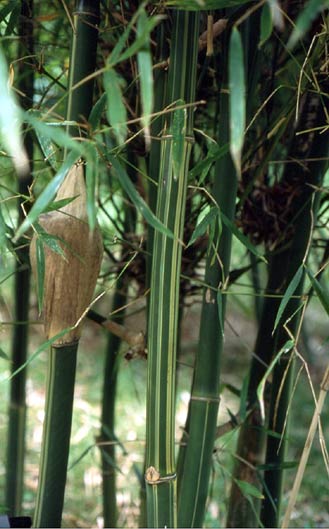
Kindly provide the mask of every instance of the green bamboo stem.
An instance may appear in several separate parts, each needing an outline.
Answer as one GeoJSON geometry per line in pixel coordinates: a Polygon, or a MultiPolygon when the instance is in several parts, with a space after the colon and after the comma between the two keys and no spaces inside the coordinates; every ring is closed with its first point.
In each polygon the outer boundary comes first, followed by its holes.
{"type": "MultiPolygon", "coordinates": [[[[156,230],[154,237],[148,333],[148,372],[147,395],[146,470],[145,474],[146,486],[148,527],[175,527],[177,523],[176,472],[175,467],[175,381],[178,319],[179,315],[179,289],[182,246],[180,242],[183,232],[189,159],[191,148],[192,122],[190,112],[187,120],[182,159],[178,175],[173,163],[172,115],[169,119],[169,130],[165,131],[161,144],[161,161],[156,215],[174,234],[174,240],[156,230]]],[[[187,103],[194,99],[199,18],[197,14],[179,11],[173,11],[174,26],[172,35],[168,87],[168,98],[173,102],[182,99],[187,103]]]]}
{"type": "MultiPolygon", "coordinates": [[[[211,469],[213,448],[215,439],[219,401],[219,391],[221,356],[223,341],[223,335],[220,328],[219,319],[219,311],[221,311],[221,321],[225,321],[226,296],[222,296],[222,305],[218,306],[217,293],[210,288],[219,289],[224,283],[229,271],[232,233],[224,226],[221,235],[217,229],[214,240],[208,251],[205,278],[205,282],[209,288],[204,288],[198,349],[195,362],[194,373],[187,420],[178,459],[178,523],[179,527],[201,527],[203,523],[211,469]],[[219,259],[214,258],[214,247],[217,248],[219,259]]],[[[235,213],[235,207],[237,188],[236,172],[229,153],[216,165],[213,192],[213,196],[227,217],[233,220],[235,213]]],[[[221,98],[221,140],[224,144],[228,139],[228,106],[227,95],[223,94],[221,98]]]]}
{"type": "MultiPolygon", "coordinates": [[[[16,376],[11,379],[10,392],[8,431],[6,467],[6,479],[5,502],[9,515],[20,513],[22,502],[24,474],[25,431],[26,421],[26,404],[25,399],[26,369],[22,369],[16,376]]],[[[30,274],[28,252],[28,246],[23,246],[16,252],[17,258],[14,292],[14,321],[12,343],[12,358],[11,369],[12,373],[18,370],[26,362],[28,342],[28,319],[30,291],[30,274]]],[[[33,55],[34,51],[33,28],[33,0],[22,0],[19,22],[20,52],[18,56],[33,55]]],[[[24,61],[19,61],[19,80],[18,87],[19,93],[23,94],[20,100],[21,106],[27,110],[32,104],[34,88],[34,70],[26,65],[24,61]]],[[[33,138],[31,133],[27,131],[24,141],[25,148],[30,162],[30,173],[20,177],[18,183],[18,194],[28,196],[28,189],[32,182],[33,160],[33,138]]],[[[19,220],[23,221],[23,212],[20,203],[18,209],[19,220]]]]}
{"type": "MultiPolygon", "coordinates": [[[[48,369],[48,381],[47,385],[45,419],[41,452],[40,470],[34,522],[34,527],[60,527],[62,515],[70,441],[75,378],[76,362],[78,343],[75,342],[51,348],[48,369]]],[[[87,120],[91,109],[93,98],[93,81],[84,82],[78,89],[73,89],[76,83],[84,80],[86,76],[94,71],[96,64],[97,28],[99,13],[99,1],[91,1],[77,0],[74,16],[74,30],[72,40],[68,94],[67,119],[75,121],[87,120]]],[[[60,302],[65,303],[65,292],[63,284],[63,298],[60,302]]],[[[70,133],[74,134],[76,129],[70,128],[70,133]]]]}
{"type": "MultiPolygon", "coordinates": [[[[71,61],[68,84],[69,88],[67,107],[67,120],[76,122],[81,125],[85,124],[89,116],[93,102],[91,95],[93,88],[93,79],[83,83],[83,80],[93,73],[95,69],[97,48],[98,28],[100,13],[99,0],[76,0],[75,9],[73,16],[74,30],[72,41],[71,54],[71,61]],[[78,83],[78,87],[74,88],[78,83]]],[[[75,136],[79,136],[83,135],[83,130],[78,126],[69,126],[68,129],[71,135],[75,136]]]]}
{"type": "MultiPolygon", "coordinates": [[[[117,380],[118,360],[118,354],[121,342],[120,338],[111,333],[108,338],[104,374],[100,440],[102,444],[101,448],[102,468],[103,515],[104,523],[104,527],[116,527],[117,521],[116,486],[115,455],[115,437],[114,433],[115,421],[115,407],[117,380]],[[108,443],[107,445],[102,443],[108,443]]],[[[114,311],[125,305],[126,301],[126,289],[124,288],[123,281],[119,279],[117,283],[115,293],[113,299],[112,310],[114,311]]],[[[115,321],[122,324],[124,318],[124,314],[121,310],[115,321]]]]}
{"type": "Polygon", "coordinates": [[[64,498],[72,418],[74,386],[78,343],[63,347],[50,349],[47,382],[45,418],[43,433],[39,480],[35,511],[33,523],[34,527],[61,527],[61,522],[64,498]]]}

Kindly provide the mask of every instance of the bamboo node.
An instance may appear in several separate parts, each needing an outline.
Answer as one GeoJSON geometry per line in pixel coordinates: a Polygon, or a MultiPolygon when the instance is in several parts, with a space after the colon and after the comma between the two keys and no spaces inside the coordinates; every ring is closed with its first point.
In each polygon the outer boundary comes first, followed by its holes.
{"type": "Polygon", "coordinates": [[[153,466],[149,466],[145,473],[145,480],[147,483],[152,485],[159,484],[166,482],[169,482],[175,480],[177,476],[176,473],[166,475],[161,477],[159,472],[153,466]]]}
{"type": "Polygon", "coordinates": [[[192,394],[191,399],[191,400],[205,402],[214,402],[216,403],[220,402],[220,397],[211,397],[193,396],[192,394]]]}

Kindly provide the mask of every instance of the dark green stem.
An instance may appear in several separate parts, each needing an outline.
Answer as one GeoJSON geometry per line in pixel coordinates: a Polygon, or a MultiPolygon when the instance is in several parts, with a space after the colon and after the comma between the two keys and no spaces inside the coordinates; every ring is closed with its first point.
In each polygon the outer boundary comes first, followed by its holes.
{"type": "Polygon", "coordinates": [[[61,527],[61,521],[63,507],[71,429],[73,405],[74,388],[78,343],[59,348],[51,348],[49,355],[49,360],[47,384],[45,419],[43,434],[38,491],[33,526],[38,528],[61,527]]]}
{"type": "MultiPolygon", "coordinates": [[[[26,369],[22,369],[16,376],[11,379],[10,392],[8,438],[7,446],[6,493],[5,501],[9,514],[13,515],[19,513],[21,509],[23,490],[26,412],[25,392],[26,376],[26,369]]],[[[12,360],[11,369],[13,373],[27,361],[29,304],[30,294],[30,284],[29,251],[28,246],[23,246],[16,252],[17,258],[15,281],[15,301],[12,352],[12,360]]],[[[19,21],[20,55],[33,55],[34,51],[33,28],[33,0],[21,0],[21,11],[19,21]]],[[[32,106],[34,87],[34,70],[23,61],[19,61],[19,79],[18,88],[21,95],[20,102],[23,108],[27,109],[32,106]]],[[[32,183],[33,159],[33,138],[31,132],[27,132],[24,139],[24,144],[30,163],[30,173],[19,176],[18,187],[18,194],[26,196],[29,192],[29,187],[32,183]]],[[[17,210],[21,222],[24,217],[20,202],[17,210]]],[[[24,241],[20,241],[20,246],[24,241]]]]}

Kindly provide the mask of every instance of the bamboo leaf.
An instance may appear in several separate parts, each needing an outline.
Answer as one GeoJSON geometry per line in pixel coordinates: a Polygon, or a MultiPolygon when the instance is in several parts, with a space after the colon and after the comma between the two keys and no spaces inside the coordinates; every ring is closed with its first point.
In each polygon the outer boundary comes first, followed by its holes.
{"type": "Polygon", "coordinates": [[[189,178],[193,179],[200,175],[200,178],[198,184],[201,185],[205,179],[213,163],[217,161],[223,157],[227,153],[229,149],[229,145],[228,143],[220,147],[219,147],[217,143],[212,143],[209,148],[208,152],[205,158],[199,161],[189,172],[189,178]]]}
{"type": "Polygon", "coordinates": [[[37,230],[39,234],[38,240],[40,239],[41,240],[43,244],[47,245],[52,251],[60,255],[64,258],[65,258],[65,254],[60,244],[60,240],[57,236],[50,234],[43,230],[43,229],[39,224],[37,228],[37,230]]]}
{"type": "MultiPolygon", "coordinates": [[[[154,16],[146,20],[144,26],[144,31],[143,35],[137,35],[137,37],[131,46],[125,50],[119,58],[117,62],[121,62],[129,58],[134,55],[144,46],[145,42],[145,34],[149,35],[160,21],[165,18],[162,16],[154,16]]],[[[112,61],[110,61],[110,64],[113,65],[112,61]]]]}
{"type": "Polygon", "coordinates": [[[46,161],[49,162],[53,169],[57,171],[59,167],[59,164],[56,157],[57,149],[53,141],[47,136],[43,135],[38,128],[35,132],[41,149],[46,161]]]}
{"type": "Polygon", "coordinates": [[[0,358],[1,358],[7,361],[10,361],[10,359],[8,355],[6,354],[2,348],[0,348],[0,358]]]}
{"type": "Polygon", "coordinates": [[[18,240],[30,227],[38,218],[40,214],[44,212],[54,198],[60,185],[63,181],[68,171],[78,159],[78,155],[74,152],[70,153],[58,172],[37,199],[26,217],[18,229],[14,238],[14,242],[18,240]]]}
{"type": "Polygon", "coordinates": [[[230,138],[230,150],[234,164],[239,175],[241,174],[241,158],[244,138],[246,115],[245,88],[244,63],[242,43],[239,31],[234,27],[231,34],[229,48],[229,83],[230,95],[229,104],[230,112],[229,116],[230,138]]]}
{"type": "Polygon", "coordinates": [[[122,88],[124,85],[123,79],[112,68],[104,73],[104,86],[107,96],[107,116],[109,123],[113,128],[114,133],[118,143],[120,145],[124,144],[127,136],[127,113],[122,94],[122,88]]]}
{"type": "Polygon", "coordinates": [[[148,20],[145,10],[143,9],[138,19],[137,26],[137,36],[144,39],[144,43],[137,54],[138,69],[140,78],[141,96],[141,100],[143,112],[142,117],[142,123],[146,130],[147,134],[149,137],[150,115],[153,111],[154,104],[154,100],[152,58],[150,46],[150,33],[147,26],[148,20]]]}
{"type": "Polygon", "coordinates": [[[282,31],[284,28],[284,20],[282,12],[282,9],[279,0],[267,0],[267,3],[270,8],[272,21],[273,21],[274,26],[278,29],[282,31]]]}
{"type": "Polygon", "coordinates": [[[303,271],[303,266],[301,265],[297,270],[291,281],[288,286],[279,306],[273,329],[273,334],[276,329],[280,321],[284,311],[291,297],[296,290],[299,284],[302,277],[303,271]]]}
{"type": "Polygon", "coordinates": [[[260,490],[258,489],[253,485],[251,483],[234,478],[234,480],[240,489],[244,496],[251,497],[249,496],[259,499],[263,499],[264,497],[260,490]]]}
{"type": "Polygon", "coordinates": [[[258,252],[258,251],[250,241],[237,227],[222,211],[220,212],[221,218],[223,223],[241,243],[252,253],[264,262],[267,263],[267,261],[265,257],[258,252]]]}
{"type": "Polygon", "coordinates": [[[294,340],[288,340],[283,346],[273,360],[267,369],[257,389],[257,396],[260,406],[260,410],[262,421],[266,420],[265,419],[264,393],[266,382],[268,378],[274,367],[279,360],[282,355],[287,353],[291,351],[295,344],[294,340]]]}
{"type": "Polygon", "coordinates": [[[10,0],[0,11],[0,22],[1,22],[12,12],[15,7],[19,5],[19,1],[17,0],[10,0]]]}
{"type": "Polygon", "coordinates": [[[259,48],[263,46],[263,45],[268,39],[271,35],[273,29],[272,16],[269,4],[265,3],[262,9],[260,25],[260,37],[259,48]]]}
{"type": "Polygon", "coordinates": [[[116,157],[109,155],[109,159],[115,171],[119,181],[122,187],[129,197],[137,209],[148,223],[163,234],[171,238],[174,238],[174,235],[171,230],[164,225],[154,214],[144,200],[137,191],[131,180],[124,169],[119,161],[116,157]]]}
{"type": "Polygon", "coordinates": [[[85,153],[85,145],[73,139],[63,128],[72,122],[47,123],[43,121],[41,113],[36,111],[29,111],[24,114],[26,122],[33,127],[37,135],[47,138],[55,143],[62,148],[69,149],[83,157],[85,153]]]}
{"type": "Polygon", "coordinates": [[[107,94],[103,93],[101,97],[98,99],[96,103],[93,107],[90,113],[88,121],[93,130],[98,128],[100,123],[101,117],[106,107],[107,99],[107,94]]]}
{"type": "MultiPolygon", "coordinates": [[[[171,131],[173,138],[172,152],[173,162],[174,179],[178,179],[180,173],[184,158],[185,143],[186,127],[187,114],[185,108],[180,108],[174,111],[172,120],[171,131]]],[[[184,105],[184,101],[180,100],[176,103],[179,105],[184,105]]]]}
{"type": "Polygon", "coordinates": [[[16,27],[18,23],[18,20],[20,15],[21,7],[17,1],[16,4],[12,10],[11,11],[10,15],[5,32],[5,36],[11,35],[13,34],[16,27]]]}
{"type": "Polygon", "coordinates": [[[36,255],[37,277],[37,292],[38,302],[39,314],[42,310],[44,291],[45,265],[45,257],[43,243],[39,236],[36,240],[36,255]]]}
{"type": "Polygon", "coordinates": [[[52,211],[58,210],[64,207],[70,203],[77,198],[78,194],[77,196],[70,197],[63,199],[58,200],[51,203],[45,208],[44,213],[46,213],[52,211]]]}
{"type": "Polygon", "coordinates": [[[307,32],[310,28],[312,23],[318,15],[320,13],[326,8],[328,8],[328,0],[309,0],[303,10],[299,15],[297,19],[296,24],[288,42],[288,47],[291,51],[296,44],[307,32]]]}
{"type": "Polygon", "coordinates": [[[29,161],[26,152],[24,148],[21,134],[22,114],[17,104],[13,93],[9,85],[9,73],[5,57],[1,45],[0,47],[0,141],[11,158],[16,170],[20,174],[26,174],[29,170],[29,161]]]}
{"type": "Polygon", "coordinates": [[[329,315],[329,296],[327,292],[307,267],[305,267],[307,273],[313,287],[317,295],[319,300],[327,314],[329,315]]]}
{"type": "Polygon", "coordinates": [[[212,207],[196,226],[193,232],[189,242],[187,246],[191,246],[197,239],[205,234],[209,225],[214,222],[214,221],[219,214],[219,209],[216,207],[212,207]]]}

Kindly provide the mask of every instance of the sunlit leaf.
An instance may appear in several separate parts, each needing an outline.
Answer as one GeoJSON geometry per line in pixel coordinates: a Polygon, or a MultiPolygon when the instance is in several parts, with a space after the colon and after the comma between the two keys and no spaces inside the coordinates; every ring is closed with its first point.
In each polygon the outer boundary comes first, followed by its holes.
{"type": "Polygon", "coordinates": [[[104,85],[107,96],[107,116],[109,123],[113,129],[116,138],[119,145],[124,144],[127,136],[127,111],[123,100],[122,89],[124,85],[123,80],[112,68],[104,73],[104,85]]]}
{"type": "Polygon", "coordinates": [[[244,137],[246,117],[245,84],[243,51],[241,37],[239,31],[234,27],[231,34],[229,48],[229,89],[230,91],[229,106],[230,150],[234,164],[238,173],[241,174],[241,160],[244,137]]]}
{"type": "Polygon", "coordinates": [[[45,259],[44,248],[43,243],[40,237],[36,237],[36,258],[37,280],[37,292],[38,302],[39,314],[42,310],[44,291],[45,265],[45,259]]]}
{"type": "Polygon", "coordinates": [[[142,110],[143,110],[142,119],[142,123],[145,128],[148,135],[149,135],[149,128],[151,119],[150,115],[153,111],[154,103],[153,75],[152,62],[152,58],[150,46],[150,33],[147,27],[148,18],[144,9],[143,9],[138,19],[137,26],[137,37],[144,38],[144,42],[137,54],[137,59],[140,82],[142,110]]]}
{"type": "Polygon", "coordinates": [[[174,235],[170,229],[164,226],[162,222],[156,217],[139,193],[137,191],[134,185],[119,161],[115,156],[109,156],[109,159],[111,162],[121,186],[137,209],[149,224],[154,228],[158,230],[163,234],[171,238],[174,238],[174,235]]]}
{"type": "Polygon", "coordinates": [[[201,237],[205,234],[207,230],[209,225],[214,222],[214,221],[219,214],[219,209],[216,207],[212,207],[196,226],[192,234],[189,243],[188,241],[188,246],[192,245],[199,237],[201,237]]]}
{"type": "Polygon", "coordinates": [[[258,489],[253,485],[251,483],[234,478],[234,480],[240,489],[243,495],[246,496],[250,496],[259,499],[263,499],[264,497],[261,491],[258,489]]]}
{"type": "Polygon", "coordinates": [[[288,42],[288,48],[291,50],[296,44],[307,32],[310,29],[311,25],[318,15],[320,13],[329,6],[328,0],[309,0],[303,10],[299,15],[292,33],[288,42]]]}
{"type": "Polygon", "coordinates": [[[281,31],[284,29],[284,18],[282,12],[282,8],[279,0],[267,0],[267,3],[270,8],[272,21],[275,27],[281,31]]]}
{"type": "Polygon", "coordinates": [[[18,229],[15,236],[14,241],[17,241],[30,227],[46,209],[53,200],[57,192],[67,173],[77,160],[79,156],[74,152],[70,153],[58,172],[53,178],[36,200],[27,216],[18,229]]]}
{"type": "Polygon", "coordinates": [[[5,359],[3,360],[9,361],[10,359],[8,355],[6,354],[2,348],[0,348],[0,358],[5,359]]]}
{"type": "Polygon", "coordinates": [[[22,115],[12,91],[9,85],[9,76],[8,69],[4,54],[0,44],[0,141],[11,158],[16,170],[20,174],[27,174],[29,171],[29,161],[25,150],[23,144],[21,132],[22,115]]]}
{"type": "Polygon", "coordinates": [[[275,331],[278,325],[281,320],[283,313],[287,305],[297,288],[301,280],[303,272],[303,266],[301,265],[297,270],[291,281],[288,286],[279,306],[277,314],[275,321],[273,332],[275,331]]]}

